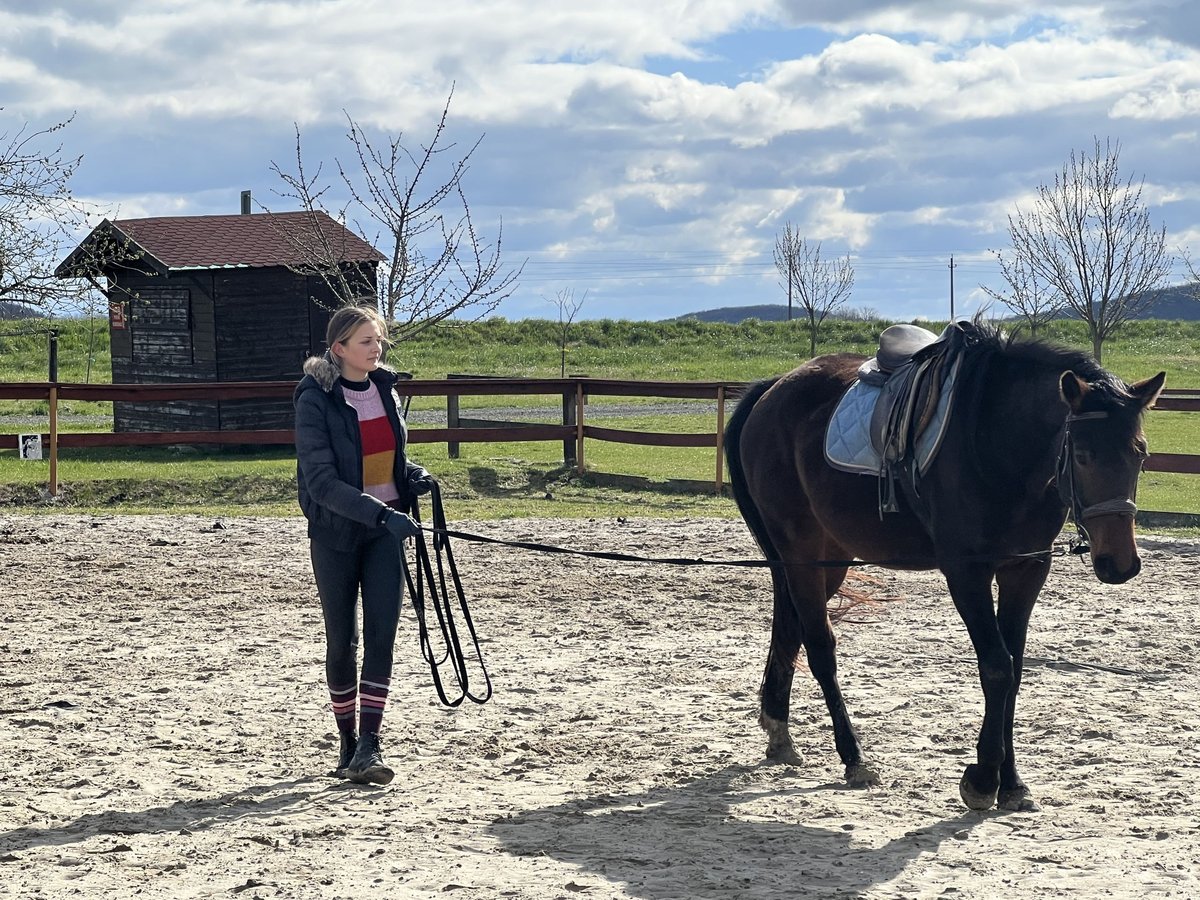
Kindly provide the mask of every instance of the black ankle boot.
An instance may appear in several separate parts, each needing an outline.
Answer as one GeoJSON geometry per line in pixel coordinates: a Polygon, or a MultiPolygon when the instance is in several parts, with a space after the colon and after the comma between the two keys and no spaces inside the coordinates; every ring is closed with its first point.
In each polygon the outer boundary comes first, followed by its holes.
{"type": "Polygon", "coordinates": [[[355,783],[385,785],[391,782],[395,772],[384,763],[380,749],[379,734],[365,731],[358,740],[357,747],[347,769],[347,777],[355,783]]]}
{"type": "Polygon", "coordinates": [[[357,749],[358,740],[355,732],[339,731],[340,747],[337,767],[333,773],[334,777],[343,778],[348,777],[348,769],[357,749]]]}

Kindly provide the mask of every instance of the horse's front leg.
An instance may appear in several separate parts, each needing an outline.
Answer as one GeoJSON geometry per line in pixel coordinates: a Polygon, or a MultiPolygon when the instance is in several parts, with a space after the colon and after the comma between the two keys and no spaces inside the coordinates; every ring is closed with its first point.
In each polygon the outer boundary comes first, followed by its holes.
{"type": "Polygon", "coordinates": [[[1011,730],[1011,704],[1014,691],[1014,675],[1012,658],[1005,644],[993,605],[991,586],[995,570],[990,566],[973,563],[963,563],[943,568],[953,601],[966,626],[976,653],[985,706],[984,717],[977,744],[977,762],[967,766],[960,784],[960,794],[968,807],[978,810],[990,809],[996,802],[1000,788],[1000,771],[1006,760],[1006,721],[1011,730]]]}
{"type": "Polygon", "coordinates": [[[1039,808],[1017,771],[1013,739],[1016,702],[1022,680],[1024,653],[1029,621],[1037,599],[1050,570],[1050,558],[1025,560],[1001,568],[995,577],[999,588],[997,615],[1001,635],[1012,658],[1013,670],[1013,684],[1005,711],[1005,758],[1000,770],[999,806],[1005,810],[1033,811],[1039,808]]]}

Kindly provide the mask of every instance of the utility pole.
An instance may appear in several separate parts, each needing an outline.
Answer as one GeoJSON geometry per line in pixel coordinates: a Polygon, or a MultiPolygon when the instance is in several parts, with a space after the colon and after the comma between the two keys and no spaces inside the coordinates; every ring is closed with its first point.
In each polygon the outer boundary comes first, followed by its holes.
{"type": "Polygon", "coordinates": [[[955,319],[954,284],[954,273],[955,265],[953,255],[951,255],[949,264],[950,276],[950,322],[953,323],[955,319]]]}

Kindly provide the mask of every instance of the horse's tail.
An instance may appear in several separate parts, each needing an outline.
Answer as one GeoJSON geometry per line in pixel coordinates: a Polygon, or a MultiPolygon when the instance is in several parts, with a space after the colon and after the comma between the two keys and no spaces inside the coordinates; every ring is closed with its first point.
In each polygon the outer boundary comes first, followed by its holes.
{"type": "Polygon", "coordinates": [[[740,439],[745,423],[757,402],[780,378],[776,377],[753,384],[743,394],[727,423],[723,442],[729,473],[729,480],[734,499],[751,533],[768,559],[778,559],[779,555],[770,538],[761,516],[748,490],[741,453],[740,439]]]}

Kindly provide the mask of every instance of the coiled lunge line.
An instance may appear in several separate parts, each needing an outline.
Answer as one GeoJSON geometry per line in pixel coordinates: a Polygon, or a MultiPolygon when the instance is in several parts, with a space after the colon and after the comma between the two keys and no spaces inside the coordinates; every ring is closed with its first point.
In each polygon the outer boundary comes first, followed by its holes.
{"type": "MultiPolygon", "coordinates": [[[[458,707],[466,698],[477,704],[484,704],[492,697],[492,683],[482,656],[479,641],[453,555],[439,486],[435,481],[430,493],[433,557],[436,561],[436,576],[424,532],[415,538],[415,578],[406,555],[402,553],[402,563],[405,580],[418,621],[419,642],[441,702],[448,707],[458,707]],[[471,692],[467,656],[464,652],[456,619],[460,617],[472,644],[474,658],[484,682],[483,694],[471,692]],[[433,646],[427,623],[425,589],[428,584],[429,602],[436,614],[444,650],[439,657],[433,646]],[[446,692],[440,669],[448,662],[461,693],[452,700],[446,692]],[[455,595],[452,600],[447,583],[448,571],[455,595]]],[[[414,519],[421,521],[418,502],[414,497],[409,510],[414,519]]]]}

